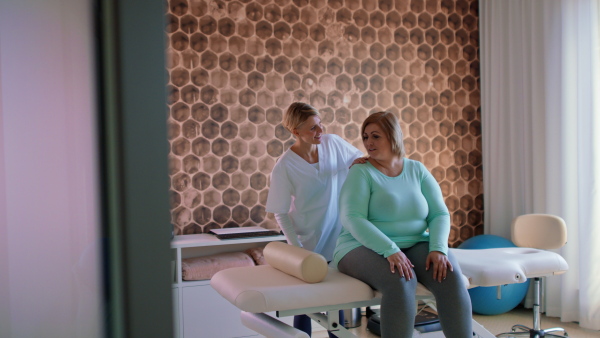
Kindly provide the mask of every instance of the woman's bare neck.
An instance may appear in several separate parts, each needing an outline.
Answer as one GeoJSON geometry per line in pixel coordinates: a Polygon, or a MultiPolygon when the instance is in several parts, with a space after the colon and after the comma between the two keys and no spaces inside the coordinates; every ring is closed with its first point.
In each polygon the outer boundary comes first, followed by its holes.
{"type": "Polygon", "coordinates": [[[303,142],[297,140],[290,148],[292,151],[305,160],[309,163],[313,164],[319,162],[319,158],[318,149],[317,145],[303,142]]]}

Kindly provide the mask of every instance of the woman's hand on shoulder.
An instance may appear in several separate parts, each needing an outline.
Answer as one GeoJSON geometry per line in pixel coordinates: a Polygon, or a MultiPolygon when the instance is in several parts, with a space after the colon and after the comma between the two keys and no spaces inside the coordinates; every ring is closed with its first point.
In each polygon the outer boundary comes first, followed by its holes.
{"type": "Polygon", "coordinates": [[[431,251],[428,255],[426,261],[426,270],[429,270],[433,264],[433,279],[439,281],[437,282],[442,282],[446,277],[448,270],[453,271],[453,267],[447,256],[443,253],[438,251],[431,251]]]}
{"type": "Polygon", "coordinates": [[[367,162],[368,158],[369,157],[360,157],[356,159],[355,159],[349,168],[351,168],[353,165],[358,164],[363,164],[367,162]]]}
{"type": "Polygon", "coordinates": [[[390,268],[392,275],[397,269],[401,278],[403,277],[409,280],[413,278],[413,272],[412,268],[414,266],[404,253],[401,250],[387,257],[387,259],[390,265],[390,268]]]}

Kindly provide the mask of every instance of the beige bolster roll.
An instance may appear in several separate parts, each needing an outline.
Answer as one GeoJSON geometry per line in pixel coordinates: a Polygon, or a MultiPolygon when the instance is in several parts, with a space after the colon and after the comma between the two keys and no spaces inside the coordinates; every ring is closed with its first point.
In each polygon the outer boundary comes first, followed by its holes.
{"type": "Polygon", "coordinates": [[[328,273],[328,267],[326,259],[321,255],[302,248],[293,246],[282,242],[271,242],[264,248],[263,252],[266,262],[271,266],[279,270],[304,281],[308,283],[317,283],[322,281],[328,273]]]}

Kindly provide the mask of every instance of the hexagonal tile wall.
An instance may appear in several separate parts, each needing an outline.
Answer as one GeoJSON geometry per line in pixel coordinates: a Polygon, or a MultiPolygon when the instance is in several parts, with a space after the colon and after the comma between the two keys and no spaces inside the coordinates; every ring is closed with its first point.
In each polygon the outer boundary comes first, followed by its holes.
{"type": "Polygon", "coordinates": [[[364,151],[359,133],[361,123],[369,113],[385,110],[393,112],[401,121],[408,157],[423,162],[439,183],[452,217],[450,243],[454,246],[483,231],[483,199],[480,112],[478,2],[472,0],[169,0],[166,15],[169,126],[172,221],[177,235],[207,232],[212,228],[258,225],[277,229],[273,216],[265,212],[269,175],[277,159],[295,140],[281,124],[284,111],[293,100],[307,102],[319,109],[327,132],[337,134],[364,151]]]}

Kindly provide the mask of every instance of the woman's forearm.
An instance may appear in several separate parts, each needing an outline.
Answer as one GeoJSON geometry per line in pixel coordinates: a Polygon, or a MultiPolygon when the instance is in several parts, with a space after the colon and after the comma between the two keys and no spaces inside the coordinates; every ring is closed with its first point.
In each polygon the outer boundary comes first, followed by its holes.
{"type": "Polygon", "coordinates": [[[450,215],[446,205],[439,185],[433,176],[427,173],[422,182],[422,192],[428,204],[429,212],[426,221],[427,221],[430,235],[429,241],[430,245],[430,251],[439,251],[445,254],[448,254],[448,239],[450,231],[450,215]]]}
{"type": "Polygon", "coordinates": [[[286,237],[288,243],[295,246],[299,247],[303,247],[299,240],[296,232],[293,225],[293,222],[287,213],[275,213],[274,215],[276,220],[283,232],[286,237]]]}

